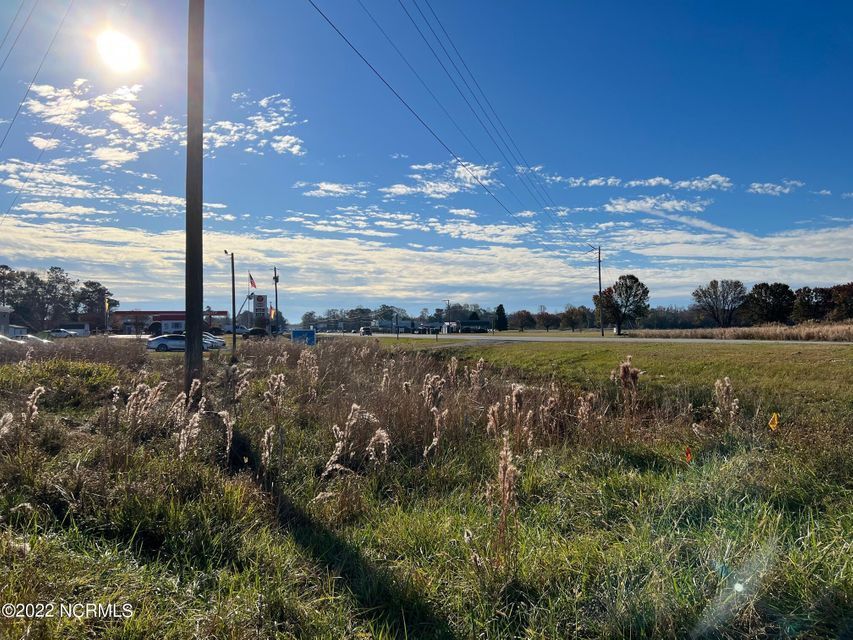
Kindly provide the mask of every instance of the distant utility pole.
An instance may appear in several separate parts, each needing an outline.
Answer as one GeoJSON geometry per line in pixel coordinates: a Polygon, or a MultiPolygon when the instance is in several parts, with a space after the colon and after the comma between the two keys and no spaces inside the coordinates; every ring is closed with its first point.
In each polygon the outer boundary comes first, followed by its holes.
{"type": "Polygon", "coordinates": [[[601,264],[601,248],[599,244],[598,248],[598,267],[599,295],[598,299],[599,315],[599,320],[601,336],[604,337],[603,316],[603,310],[602,287],[601,264]]]}
{"type": "Polygon", "coordinates": [[[274,278],[273,276],[275,295],[275,326],[277,330],[276,335],[280,334],[280,321],[278,301],[278,289],[279,277],[277,273],[277,269],[274,265],[274,278]]]}
{"type": "Polygon", "coordinates": [[[185,329],[185,359],[184,382],[185,393],[189,393],[193,380],[202,378],[203,356],[202,330],[203,320],[203,221],[202,213],[203,197],[203,98],[204,90],[203,67],[204,33],[204,0],[189,0],[188,29],[187,126],[186,201],[185,329]]]}
{"type": "Polygon", "coordinates": [[[232,361],[236,361],[236,347],[237,341],[236,322],[236,290],[235,267],[235,258],[233,252],[225,251],[226,255],[230,255],[231,269],[231,317],[232,347],[232,361]]]}

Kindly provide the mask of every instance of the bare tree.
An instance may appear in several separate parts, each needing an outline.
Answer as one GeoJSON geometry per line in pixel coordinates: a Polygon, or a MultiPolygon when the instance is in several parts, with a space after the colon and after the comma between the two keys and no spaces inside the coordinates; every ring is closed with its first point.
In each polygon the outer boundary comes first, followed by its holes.
{"type": "Polygon", "coordinates": [[[738,280],[711,280],[708,285],[698,287],[692,294],[697,306],[720,327],[731,327],[735,312],[743,304],[747,297],[747,292],[742,282],[738,280]]]}

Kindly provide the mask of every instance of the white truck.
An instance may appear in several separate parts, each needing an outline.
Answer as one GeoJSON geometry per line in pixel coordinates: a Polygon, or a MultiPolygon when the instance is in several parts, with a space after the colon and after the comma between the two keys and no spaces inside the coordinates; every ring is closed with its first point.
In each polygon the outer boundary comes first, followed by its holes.
{"type": "Polygon", "coordinates": [[[243,335],[248,333],[249,329],[243,325],[236,325],[236,330],[232,332],[232,325],[227,324],[222,327],[223,332],[227,334],[236,333],[238,335],[243,335]]]}

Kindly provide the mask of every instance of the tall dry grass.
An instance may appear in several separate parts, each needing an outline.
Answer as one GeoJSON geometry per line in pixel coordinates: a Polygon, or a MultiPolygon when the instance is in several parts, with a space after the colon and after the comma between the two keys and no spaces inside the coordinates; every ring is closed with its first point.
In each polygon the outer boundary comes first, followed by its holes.
{"type": "Polygon", "coordinates": [[[822,341],[820,342],[853,342],[853,322],[825,323],[807,322],[791,326],[782,324],[773,324],[750,327],[680,329],[641,329],[628,332],[630,336],[653,338],[690,338],[734,340],[822,341]]]}
{"type": "MultiPolygon", "coordinates": [[[[708,558],[716,558],[715,544],[749,549],[752,539],[737,543],[751,526],[756,545],[764,540],[760,527],[796,521],[791,541],[846,518],[836,487],[849,482],[850,437],[819,424],[822,440],[784,412],[779,430],[768,429],[768,407],[747,393],[739,376],[710,378],[702,391],[678,387],[657,393],[643,357],[614,359],[612,376],[574,386],[555,376],[533,378],[439,352],[385,348],[376,341],[332,340],[311,348],[282,341],[244,344],[237,365],[214,353],[207,360],[204,379],[183,395],[178,356],[143,358],[144,368],[63,359],[90,356],[60,344],[3,367],[15,393],[0,393],[0,482],[6,489],[0,502],[0,556],[35,522],[44,523],[29,536],[40,555],[47,540],[70,529],[75,540],[115,540],[135,552],[127,558],[162,558],[167,570],[212,584],[220,574],[226,579],[192,597],[198,607],[244,580],[245,603],[228,602],[227,612],[252,612],[258,627],[235,633],[202,633],[203,637],[268,638],[287,611],[274,606],[274,584],[291,576],[293,539],[334,594],[315,598],[322,611],[362,590],[362,598],[352,602],[353,617],[399,601],[376,589],[384,572],[430,597],[463,638],[476,619],[483,637],[532,637],[534,629],[551,629],[553,637],[571,636],[571,622],[584,625],[583,637],[685,637],[719,584],[708,558]],[[89,412],[61,415],[56,408],[57,389],[74,389],[89,412]],[[791,446],[807,449],[807,458],[776,455],[791,446]],[[384,570],[362,584],[360,575],[374,562],[384,570]],[[824,510],[829,514],[818,527],[810,520],[824,510]],[[269,597],[269,613],[253,603],[269,597]],[[728,527],[732,535],[716,536],[718,527],[728,527]],[[17,537],[2,541],[6,528],[17,537]]],[[[765,611],[801,609],[804,601],[823,619],[845,596],[815,591],[825,582],[841,583],[833,568],[846,536],[841,525],[804,560],[791,550],[757,606],[738,605],[746,617],[729,625],[735,638],[776,619],[765,611]]],[[[152,625],[175,606],[161,584],[143,592],[160,608],[145,621],[152,625]]],[[[312,633],[295,626],[294,637],[350,637],[352,620],[343,615],[334,632],[312,633]]],[[[309,599],[301,582],[286,589],[302,611],[309,599]]],[[[116,359],[116,343],[105,343],[95,362],[116,359]]],[[[68,570],[63,563],[44,569],[46,585],[68,570]]],[[[115,587],[101,574],[85,580],[115,587]]]]}

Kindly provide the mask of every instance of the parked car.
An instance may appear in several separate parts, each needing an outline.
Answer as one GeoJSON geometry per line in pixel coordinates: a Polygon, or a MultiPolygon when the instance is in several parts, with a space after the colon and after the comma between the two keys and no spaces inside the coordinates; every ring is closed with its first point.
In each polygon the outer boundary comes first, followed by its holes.
{"type": "Polygon", "coordinates": [[[65,338],[78,337],[79,334],[75,331],[71,331],[66,329],[58,328],[50,331],[49,335],[54,338],[65,338]]]}
{"type": "Polygon", "coordinates": [[[219,336],[224,335],[225,332],[224,332],[222,328],[216,327],[212,327],[206,332],[214,336],[219,336]]]}
{"type": "Polygon", "coordinates": [[[27,340],[32,342],[36,342],[44,344],[50,344],[51,341],[41,338],[35,335],[30,334],[26,334],[21,336],[20,335],[20,339],[25,341],[27,340]]]}
{"type": "Polygon", "coordinates": [[[147,345],[148,349],[160,352],[175,351],[185,351],[186,347],[186,339],[184,335],[170,334],[166,334],[148,340],[147,345]]]}
{"type": "Polygon", "coordinates": [[[243,334],[244,339],[263,339],[269,337],[269,335],[265,329],[258,327],[254,327],[243,334]]]}
{"type": "Polygon", "coordinates": [[[11,342],[17,344],[25,344],[22,340],[10,338],[10,337],[0,334],[0,342],[11,342]]]}
{"type": "Polygon", "coordinates": [[[364,326],[366,327],[361,327],[359,331],[359,335],[364,336],[371,336],[372,334],[372,330],[370,327],[364,326]]]}

